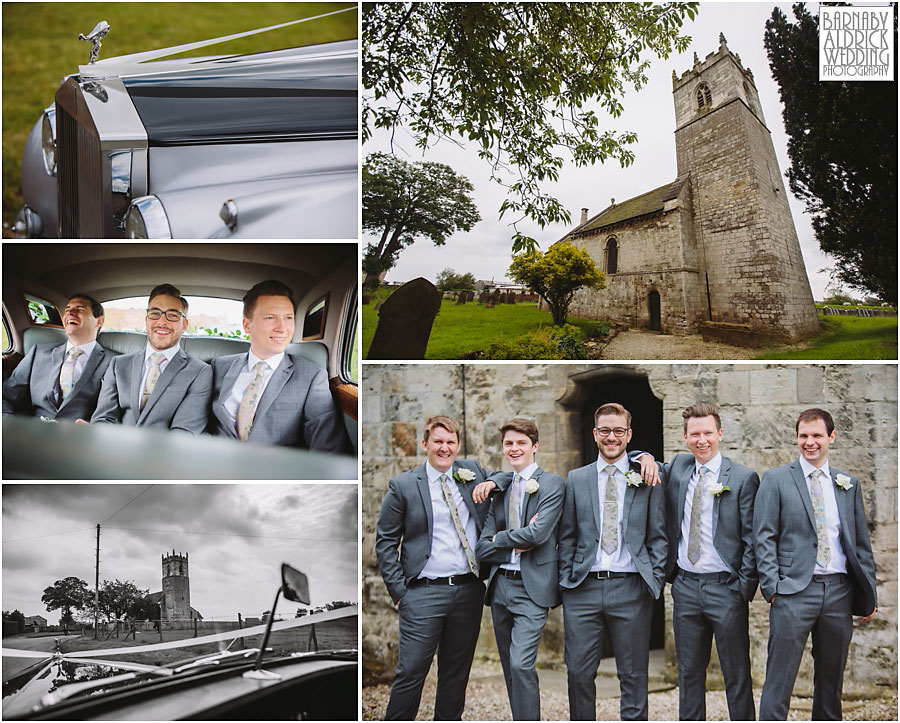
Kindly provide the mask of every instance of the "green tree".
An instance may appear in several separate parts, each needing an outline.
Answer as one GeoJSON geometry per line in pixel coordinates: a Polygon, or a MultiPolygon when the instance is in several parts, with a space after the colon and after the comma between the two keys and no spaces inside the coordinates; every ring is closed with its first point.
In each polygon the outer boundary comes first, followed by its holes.
{"type": "Polygon", "coordinates": [[[561,326],[565,324],[568,309],[576,291],[581,288],[605,289],[605,275],[599,271],[588,253],[566,242],[557,242],[550,247],[545,254],[537,250],[526,251],[514,256],[509,269],[510,276],[519,283],[525,284],[541,296],[547,304],[552,315],[554,325],[561,326]]]}
{"type": "Polygon", "coordinates": [[[476,277],[471,273],[457,274],[452,268],[446,268],[437,275],[436,280],[436,288],[441,291],[460,290],[475,290],[476,277]]]}
{"type": "MultiPolygon", "coordinates": [[[[822,250],[837,260],[836,276],[850,287],[871,293],[894,304],[897,299],[897,95],[896,68],[893,82],[818,82],[819,44],[818,19],[801,4],[793,5],[793,23],[776,7],[766,24],[765,45],[774,79],[779,86],[791,165],[787,173],[791,190],[803,201],[813,220],[814,232],[822,250]]],[[[893,4],[893,33],[897,33],[897,5],[893,4]]]]}
{"type": "Polygon", "coordinates": [[[99,592],[100,610],[110,620],[120,618],[127,614],[137,618],[137,613],[143,612],[142,601],[149,591],[140,589],[131,581],[121,581],[117,579],[115,581],[103,580],[99,592]]]}
{"type": "Polygon", "coordinates": [[[628,146],[638,140],[634,133],[601,129],[596,112],[583,106],[594,101],[613,118],[621,115],[625,86],[639,89],[646,83],[647,53],[663,58],[687,48],[691,38],[680,33],[684,18],[694,18],[698,3],[505,3],[384,2],[362,4],[363,57],[362,134],[365,143],[376,128],[406,128],[423,151],[442,138],[477,143],[480,157],[489,165],[492,179],[509,189],[499,214],[514,213],[513,253],[537,247],[536,241],[519,232],[515,224],[527,216],[540,225],[570,220],[569,212],[553,197],[541,192],[542,183],[557,181],[567,153],[578,167],[612,158],[625,168],[635,158],[628,146]]]}
{"type": "Polygon", "coordinates": [[[17,608],[11,612],[5,611],[1,614],[4,620],[12,620],[16,622],[18,627],[18,633],[24,632],[25,620],[25,616],[17,608]]]}
{"type": "Polygon", "coordinates": [[[72,615],[73,611],[84,607],[92,602],[93,596],[89,590],[86,582],[74,576],[55,581],[51,586],[44,589],[41,601],[49,612],[56,609],[61,609],[61,624],[72,624],[73,620],[72,615]]]}
{"type": "Polygon", "coordinates": [[[377,287],[380,275],[395,265],[400,252],[420,237],[427,237],[437,246],[444,245],[448,237],[458,230],[469,231],[481,218],[471,196],[473,188],[471,183],[444,164],[429,162],[408,163],[385,153],[373,153],[366,157],[363,168],[363,228],[379,236],[378,242],[367,246],[363,261],[363,270],[366,274],[364,285],[369,288],[377,287]]]}

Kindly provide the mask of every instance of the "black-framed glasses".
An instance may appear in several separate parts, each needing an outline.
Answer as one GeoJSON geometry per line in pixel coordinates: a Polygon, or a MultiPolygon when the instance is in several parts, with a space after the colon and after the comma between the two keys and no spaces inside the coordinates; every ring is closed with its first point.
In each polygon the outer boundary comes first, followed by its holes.
{"type": "Polygon", "coordinates": [[[624,437],[628,430],[625,428],[617,427],[619,428],[607,428],[605,427],[601,428],[594,428],[600,437],[607,437],[611,433],[613,433],[615,437],[620,438],[624,437]]]}
{"type": "Polygon", "coordinates": [[[174,310],[168,310],[164,312],[157,308],[151,308],[146,310],[147,319],[158,320],[164,315],[169,322],[178,322],[184,315],[182,312],[174,310]]]}

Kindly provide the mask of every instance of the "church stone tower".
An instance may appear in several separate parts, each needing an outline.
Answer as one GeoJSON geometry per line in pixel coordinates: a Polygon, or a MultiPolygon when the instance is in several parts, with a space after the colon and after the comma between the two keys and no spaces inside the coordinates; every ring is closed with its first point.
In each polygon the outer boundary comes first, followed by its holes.
{"type": "Polygon", "coordinates": [[[818,323],[815,308],[773,143],[763,115],[751,70],[743,68],[739,57],[728,49],[724,35],[720,34],[718,49],[701,62],[695,53],[693,67],[679,77],[673,72],[673,90],[676,120],[677,171],[679,179],[689,177],[693,206],[699,280],[708,321],[701,325],[705,331],[742,334],[794,341],[817,333],[818,323]]]}
{"type": "Polygon", "coordinates": [[[164,603],[163,608],[163,620],[189,619],[192,617],[190,602],[190,589],[187,552],[183,555],[177,554],[173,549],[173,553],[162,556],[162,590],[164,603]]]}

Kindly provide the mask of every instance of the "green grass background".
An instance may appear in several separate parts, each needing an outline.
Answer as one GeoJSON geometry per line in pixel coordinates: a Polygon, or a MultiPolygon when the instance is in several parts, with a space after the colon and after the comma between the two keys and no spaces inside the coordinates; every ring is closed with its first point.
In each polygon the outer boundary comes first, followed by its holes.
{"type": "MultiPolygon", "coordinates": [[[[77,39],[79,33],[87,34],[102,19],[112,27],[102,44],[100,59],[178,45],[233,34],[348,7],[352,3],[229,3],[30,3],[18,2],[2,4],[2,211],[4,225],[11,225],[23,202],[21,184],[21,160],[27,136],[43,109],[50,104],[63,76],[78,72],[78,65],[88,63],[91,44],[77,39]]],[[[358,12],[351,11],[191,52],[176,57],[245,53],[308,45],[357,37],[358,12]]]]}
{"type": "Polygon", "coordinates": [[[876,360],[894,360],[898,358],[898,317],[858,317],[820,314],[819,319],[823,330],[806,348],[794,349],[780,353],[767,353],[756,358],[769,360],[796,359],[849,360],[871,359],[876,360]]]}

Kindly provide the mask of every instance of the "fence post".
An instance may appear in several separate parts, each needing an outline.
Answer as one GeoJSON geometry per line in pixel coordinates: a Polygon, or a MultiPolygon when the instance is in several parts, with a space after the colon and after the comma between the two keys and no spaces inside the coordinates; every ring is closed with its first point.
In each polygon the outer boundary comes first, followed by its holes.
{"type": "Polygon", "coordinates": [[[239,630],[242,629],[242,616],[240,612],[238,614],[238,628],[239,630]]]}
{"type": "Polygon", "coordinates": [[[197,622],[197,618],[193,618],[193,624],[194,632],[193,637],[196,638],[197,636],[197,626],[198,628],[197,622]]]}

